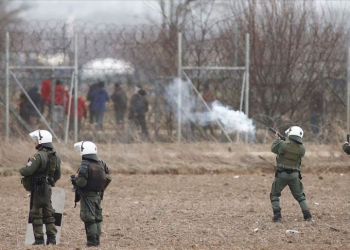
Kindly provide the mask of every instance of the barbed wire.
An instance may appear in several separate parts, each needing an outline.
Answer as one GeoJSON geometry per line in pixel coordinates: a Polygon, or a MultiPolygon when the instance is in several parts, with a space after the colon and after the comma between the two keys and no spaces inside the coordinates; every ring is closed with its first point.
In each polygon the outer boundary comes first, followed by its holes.
{"type": "MultiPolygon", "coordinates": [[[[133,86],[140,83],[145,85],[150,94],[151,103],[155,100],[156,84],[157,79],[166,85],[170,82],[164,79],[172,79],[177,73],[177,32],[180,30],[176,27],[165,27],[153,25],[123,26],[112,24],[78,20],[71,23],[60,20],[51,20],[45,21],[34,20],[8,25],[5,30],[0,28],[1,37],[5,37],[7,31],[10,35],[10,64],[19,68],[15,70],[19,80],[28,88],[35,85],[39,86],[43,80],[52,77],[53,72],[56,79],[61,78],[68,87],[73,69],[57,70],[54,66],[73,66],[75,53],[75,34],[78,38],[77,51],[79,67],[79,82],[91,84],[101,79],[108,83],[123,82],[128,88],[128,95],[131,96],[133,86]],[[20,67],[50,66],[53,69],[39,70],[20,67]]],[[[228,23],[218,23],[206,30],[202,30],[200,26],[192,25],[182,29],[183,37],[183,52],[182,59],[184,65],[203,66],[243,66],[245,61],[245,50],[244,29],[236,33],[228,23]]],[[[239,107],[239,102],[243,77],[243,72],[189,70],[188,73],[196,86],[200,90],[205,83],[211,83],[211,88],[217,98],[224,103],[236,109],[239,107]]],[[[152,125],[167,129],[170,114],[166,109],[164,96],[158,96],[158,125],[154,125],[155,121],[154,113],[149,113],[150,121],[152,125]]],[[[268,82],[264,83],[259,74],[263,74],[269,62],[262,60],[253,62],[253,68],[255,85],[262,82],[271,88],[275,88],[279,91],[283,86],[277,88],[275,82],[268,82]]],[[[293,77],[299,80],[302,74],[308,75],[310,67],[320,68],[318,61],[315,65],[308,65],[302,69],[307,73],[294,72],[293,77]]],[[[258,104],[254,105],[255,101],[260,101],[259,88],[254,88],[252,97],[253,109],[260,110],[258,104]]],[[[0,44],[2,62],[0,66],[0,71],[4,73],[5,61],[4,39],[0,44]]],[[[17,101],[19,89],[11,82],[12,103],[17,101]]],[[[334,65],[342,62],[337,51],[329,55],[334,65]]],[[[3,73],[0,76],[0,86],[2,90],[6,80],[3,73]]],[[[341,67],[332,66],[330,71],[341,72],[341,67]]],[[[111,124],[113,119],[113,112],[110,107],[109,118],[111,124]]],[[[343,107],[339,109],[332,107],[332,112],[342,112],[343,107]]],[[[282,63],[275,66],[277,70],[282,70],[282,63]]],[[[335,98],[334,105],[338,105],[340,101],[335,98]]],[[[84,96],[87,91],[86,87],[82,88],[84,96]]],[[[304,88],[299,88],[296,93],[302,92],[304,88]]],[[[335,42],[329,40],[328,45],[335,42]]],[[[171,120],[172,125],[174,128],[174,120],[171,120]]],[[[336,91],[340,88],[336,85],[336,91]]],[[[294,84],[298,84],[296,79],[294,84]]]]}

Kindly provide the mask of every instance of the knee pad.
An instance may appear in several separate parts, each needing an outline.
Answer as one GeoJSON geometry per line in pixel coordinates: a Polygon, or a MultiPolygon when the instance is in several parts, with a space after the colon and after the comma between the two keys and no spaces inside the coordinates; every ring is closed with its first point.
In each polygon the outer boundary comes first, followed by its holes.
{"type": "Polygon", "coordinates": [[[270,196],[271,203],[272,202],[281,200],[278,198],[280,197],[275,196],[274,197],[271,193],[270,196]]]}

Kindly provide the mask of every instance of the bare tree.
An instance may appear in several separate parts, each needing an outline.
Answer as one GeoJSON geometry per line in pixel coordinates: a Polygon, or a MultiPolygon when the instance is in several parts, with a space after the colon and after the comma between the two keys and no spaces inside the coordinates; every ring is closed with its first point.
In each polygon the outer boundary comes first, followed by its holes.
{"type": "MultiPolygon", "coordinates": [[[[234,22],[238,23],[241,36],[246,32],[250,33],[251,41],[251,101],[250,106],[253,114],[259,119],[260,114],[271,117],[278,115],[288,117],[293,120],[305,119],[303,114],[307,109],[310,95],[322,81],[326,74],[330,76],[336,74],[339,68],[339,63],[344,61],[343,51],[345,35],[344,28],[344,16],[340,15],[336,18],[330,18],[325,13],[316,11],[313,1],[287,1],[269,0],[263,1],[251,0],[231,1],[230,10],[231,14],[234,18],[234,22]]],[[[222,35],[226,35],[234,30],[232,26],[227,29],[223,29],[222,35]]]]}

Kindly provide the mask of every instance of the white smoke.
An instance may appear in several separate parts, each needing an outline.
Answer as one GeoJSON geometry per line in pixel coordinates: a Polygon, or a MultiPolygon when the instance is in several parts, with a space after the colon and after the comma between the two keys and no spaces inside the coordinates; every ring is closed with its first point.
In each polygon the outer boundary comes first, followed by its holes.
{"type": "MultiPolygon", "coordinates": [[[[241,132],[250,134],[254,134],[255,130],[255,127],[252,120],[247,117],[243,112],[233,110],[231,107],[222,105],[219,101],[214,101],[211,105],[209,103],[210,111],[206,108],[203,102],[191,88],[191,82],[182,80],[181,91],[181,102],[182,106],[181,111],[181,120],[184,125],[191,122],[198,122],[202,126],[206,126],[217,121],[221,123],[221,124],[227,132],[241,132]]],[[[178,116],[178,98],[180,79],[176,78],[166,89],[166,95],[168,104],[170,105],[176,117],[178,116]]]]}
{"type": "Polygon", "coordinates": [[[178,119],[178,106],[179,108],[178,101],[179,86],[181,82],[181,117],[182,123],[186,124],[191,122],[195,122],[196,121],[195,112],[197,100],[193,94],[191,93],[190,82],[181,80],[179,78],[175,78],[173,82],[168,86],[167,85],[166,91],[165,93],[167,98],[167,102],[170,106],[177,119],[178,119]]]}

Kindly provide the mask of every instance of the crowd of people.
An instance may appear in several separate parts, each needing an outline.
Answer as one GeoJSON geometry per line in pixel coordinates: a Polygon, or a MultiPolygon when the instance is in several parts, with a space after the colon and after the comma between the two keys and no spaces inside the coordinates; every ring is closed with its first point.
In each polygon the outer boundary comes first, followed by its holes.
{"type": "MultiPolygon", "coordinates": [[[[102,80],[89,86],[88,92],[86,98],[78,97],[77,102],[77,108],[78,126],[79,132],[82,128],[82,121],[87,118],[96,130],[103,130],[103,125],[107,102],[113,102],[115,122],[119,127],[124,128],[126,123],[126,116],[129,121],[129,127],[134,128],[140,128],[143,139],[149,139],[146,117],[149,107],[148,101],[146,95],[146,91],[139,85],[136,86],[128,106],[128,98],[126,93],[120,83],[114,83],[114,92],[110,95],[106,89],[106,84],[102,80]]],[[[70,98],[70,92],[64,86],[61,80],[57,80],[54,87],[54,99],[51,95],[51,81],[47,79],[42,82],[40,90],[37,86],[32,87],[27,91],[28,95],[37,108],[42,114],[46,113],[48,117],[52,117],[53,123],[59,128],[63,129],[62,125],[69,114],[70,126],[71,130],[73,126],[75,112],[74,97],[74,89],[70,98]]],[[[19,102],[19,114],[27,123],[34,126],[38,124],[40,116],[35,108],[25,94],[21,94],[19,102]]]]}

